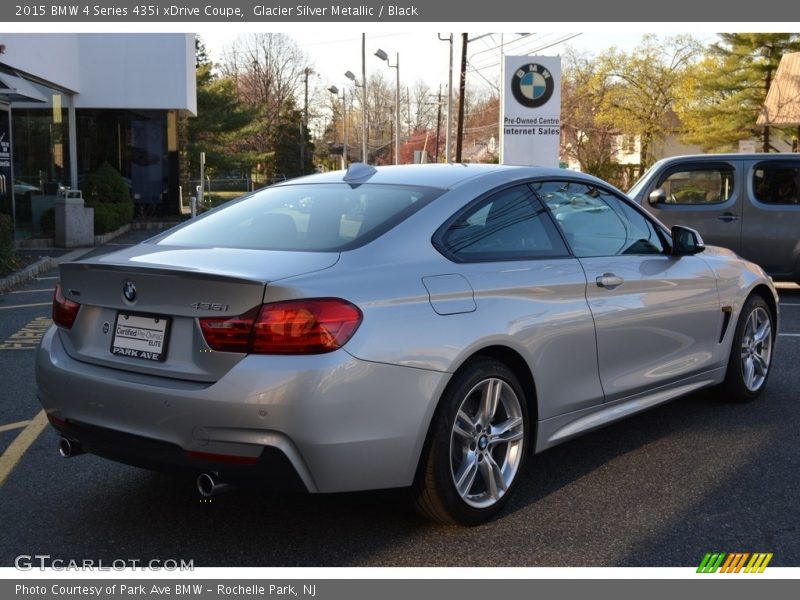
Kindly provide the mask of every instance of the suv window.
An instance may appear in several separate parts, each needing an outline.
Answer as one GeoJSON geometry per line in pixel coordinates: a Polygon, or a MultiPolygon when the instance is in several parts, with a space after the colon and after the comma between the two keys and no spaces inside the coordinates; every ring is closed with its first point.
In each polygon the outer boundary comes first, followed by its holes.
{"type": "Polygon", "coordinates": [[[753,178],[752,185],[755,198],[760,202],[768,204],[800,204],[800,163],[789,163],[765,162],[757,165],[753,172],[753,178]]]}
{"type": "Polygon", "coordinates": [[[532,187],[550,210],[576,256],[581,257],[613,256],[624,254],[662,254],[666,250],[654,224],[641,213],[622,199],[604,189],[576,182],[564,181],[539,182],[532,187]]]}
{"type": "Polygon", "coordinates": [[[500,191],[470,207],[449,225],[439,239],[437,246],[443,254],[458,262],[496,261],[530,259],[543,257],[568,256],[568,251],[558,232],[544,209],[527,186],[522,185],[500,191]]]}
{"type": "Polygon", "coordinates": [[[734,179],[734,171],[732,167],[715,167],[711,168],[697,168],[672,172],[662,179],[658,186],[666,192],[666,203],[685,204],[714,204],[726,202],[732,196],[734,179]]]}

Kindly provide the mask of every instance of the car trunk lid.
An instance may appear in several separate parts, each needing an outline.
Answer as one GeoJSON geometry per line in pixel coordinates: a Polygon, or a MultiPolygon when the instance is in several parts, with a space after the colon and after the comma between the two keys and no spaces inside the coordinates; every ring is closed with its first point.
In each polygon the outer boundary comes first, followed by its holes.
{"type": "Polygon", "coordinates": [[[280,251],[162,247],[154,244],[142,244],[123,251],[60,266],[62,290],[65,297],[82,305],[71,330],[61,329],[60,335],[67,352],[75,359],[113,368],[194,381],[215,382],[246,355],[211,351],[205,341],[197,319],[204,317],[220,317],[240,315],[263,303],[266,286],[269,282],[328,268],[337,262],[339,253],[287,252],[280,251]]]}

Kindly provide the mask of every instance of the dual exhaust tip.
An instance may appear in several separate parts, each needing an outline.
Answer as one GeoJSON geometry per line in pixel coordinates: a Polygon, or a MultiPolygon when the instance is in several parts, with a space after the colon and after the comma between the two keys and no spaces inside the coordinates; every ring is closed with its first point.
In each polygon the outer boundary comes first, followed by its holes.
{"type": "Polygon", "coordinates": [[[196,484],[198,492],[204,498],[208,498],[229,491],[234,488],[229,484],[224,482],[219,476],[214,473],[205,472],[201,474],[197,477],[196,484]]]}
{"type": "Polygon", "coordinates": [[[79,442],[62,436],[58,443],[58,450],[60,455],[65,458],[70,458],[85,453],[85,451],[79,442]]]}
{"type": "MultiPolygon", "coordinates": [[[[200,474],[196,480],[196,487],[200,495],[204,498],[208,498],[231,490],[234,487],[223,481],[216,473],[206,472],[200,474]]],[[[65,458],[69,458],[86,453],[79,441],[62,436],[59,440],[58,445],[58,450],[60,455],[65,458]]]]}

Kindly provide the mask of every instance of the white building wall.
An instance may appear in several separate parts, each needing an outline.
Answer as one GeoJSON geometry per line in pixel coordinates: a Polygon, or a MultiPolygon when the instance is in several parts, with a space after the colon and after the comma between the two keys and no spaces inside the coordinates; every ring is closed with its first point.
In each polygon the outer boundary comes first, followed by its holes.
{"type": "Polygon", "coordinates": [[[6,54],[0,56],[0,62],[75,92],[75,108],[162,109],[184,110],[196,115],[194,35],[190,33],[130,33],[88,34],[75,33],[53,34],[18,34],[0,33],[0,42],[6,45],[6,54]]]}

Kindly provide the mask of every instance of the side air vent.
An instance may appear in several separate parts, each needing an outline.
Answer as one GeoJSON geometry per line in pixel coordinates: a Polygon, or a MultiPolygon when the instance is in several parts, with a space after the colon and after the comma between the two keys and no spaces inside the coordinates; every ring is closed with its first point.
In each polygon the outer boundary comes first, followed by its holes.
{"type": "Polygon", "coordinates": [[[723,316],[723,321],[719,338],[718,343],[722,343],[728,329],[731,320],[732,310],[732,306],[725,306],[722,308],[723,316]]]}

